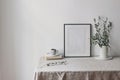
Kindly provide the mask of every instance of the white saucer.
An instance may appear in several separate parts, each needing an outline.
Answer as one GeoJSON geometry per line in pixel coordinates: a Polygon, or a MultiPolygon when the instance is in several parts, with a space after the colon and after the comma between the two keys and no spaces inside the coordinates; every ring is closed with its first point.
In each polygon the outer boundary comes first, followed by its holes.
{"type": "Polygon", "coordinates": [[[112,57],[108,57],[104,58],[98,57],[94,57],[95,59],[102,60],[112,60],[114,58],[112,57]]]}

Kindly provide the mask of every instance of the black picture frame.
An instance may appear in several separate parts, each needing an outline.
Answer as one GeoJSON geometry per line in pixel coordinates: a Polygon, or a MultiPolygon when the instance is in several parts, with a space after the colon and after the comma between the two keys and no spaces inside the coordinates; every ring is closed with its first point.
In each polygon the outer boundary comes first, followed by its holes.
{"type": "Polygon", "coordinates": [[[64,57],[67,58],[73,58],[86,57],[90,57],[91,55],[91,39],[90,38],[92,29],[91,31],[91,29],[92,25],[89,23],[76,23],[78,24],[74,23],[70,24],[72,23],[67,23],[65,24],[64,25],[64,57]],[[66,41],[66,33],[65,29],[67,25],[73,25],[74,28],[74,25],[88,25],[89,27],[90,34],[89,35],[89,52],[90,52],[88,56],[67,56],[66,53],[66,43],[65,45],[66,41]]]}

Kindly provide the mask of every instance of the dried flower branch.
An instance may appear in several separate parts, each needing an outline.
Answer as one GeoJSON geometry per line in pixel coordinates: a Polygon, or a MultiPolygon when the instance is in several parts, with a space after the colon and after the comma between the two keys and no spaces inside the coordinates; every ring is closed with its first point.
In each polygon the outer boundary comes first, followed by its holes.
{"type": "Polygon", "coordinates": [[[97,32],[93,35],[91,37],[92,44],[96,44],[94,45],[98,44],[100,47],[105,46],[110,46],[109,40],[110,32],[111,28],[112,30],[112,22],[108,21],[108,18],[107,17],[103,17],[99,16],[98,19],[95,19],[94,17],[94,24],[96,31],[97,32]]]}

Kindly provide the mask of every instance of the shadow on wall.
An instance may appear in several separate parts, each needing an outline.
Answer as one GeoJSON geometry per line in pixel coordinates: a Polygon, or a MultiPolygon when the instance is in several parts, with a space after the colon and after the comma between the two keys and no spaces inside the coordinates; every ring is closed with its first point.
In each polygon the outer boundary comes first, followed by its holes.
{"type": "Polygon", "coordinates": [[[111,50],[110,54],[111,56],[115,56],[116,57],[120,56],[120,43],[117,43],[116,40],[113,39],[111,42],[111,48],[110,52],[111,50]],[[114,41],[114,42],[113,43],[113,41],[114,41]]]}

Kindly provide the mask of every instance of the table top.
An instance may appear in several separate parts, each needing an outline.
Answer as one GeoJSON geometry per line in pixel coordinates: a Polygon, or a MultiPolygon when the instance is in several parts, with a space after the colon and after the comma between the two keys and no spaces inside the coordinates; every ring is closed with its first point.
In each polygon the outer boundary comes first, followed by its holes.
{"type": "Polygon", "coordinates": [[[111,60],[99,60],[92,58],[94,57],[91,57],[87,58],[67,58],[60,60],[54,60],[44,61],[40,61],[40,62],[36,69],[36,72],[56,72],[61,71],[59,72],[66,71],[120,71],[120,57],[116,57],[111,60]]]}

